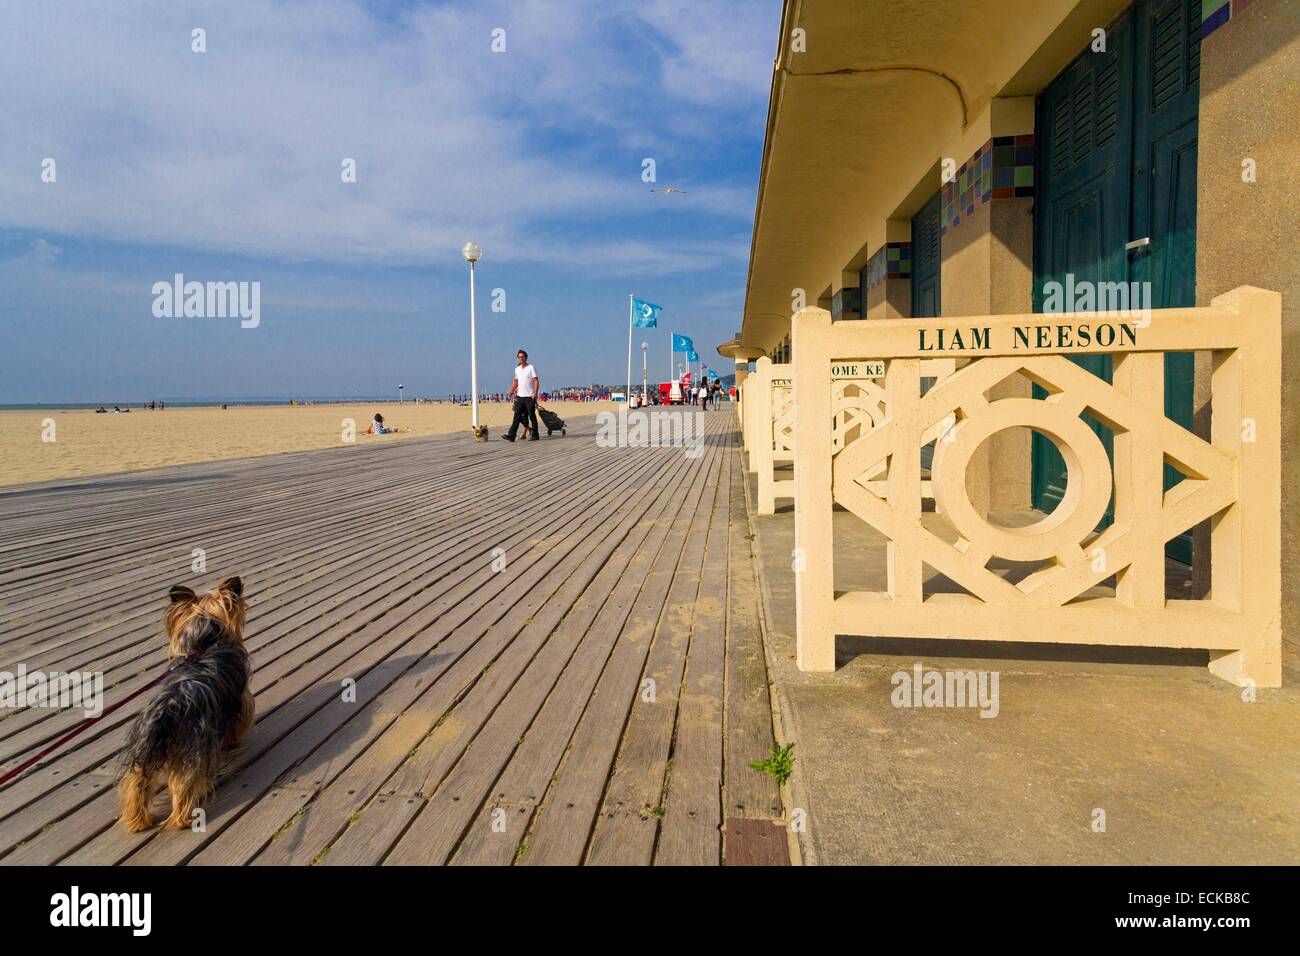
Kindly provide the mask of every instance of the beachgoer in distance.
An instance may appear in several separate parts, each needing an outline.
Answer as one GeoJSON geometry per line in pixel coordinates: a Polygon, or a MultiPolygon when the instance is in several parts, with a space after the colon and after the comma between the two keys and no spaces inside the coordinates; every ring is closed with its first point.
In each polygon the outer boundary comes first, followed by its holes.
{"type": "Polygon", "coordinates": [[[510,430],[501,438],[514,443],[520,426],[526,421],[530,429],[529,440],[539,440],[536,406],[540,391],[540,382],[535,367],[529,363],[527,352],[521,349],[517,354],[518,363],[514,371],[514,377],[507,396],[514,400],[514,415],[510,430]]]}

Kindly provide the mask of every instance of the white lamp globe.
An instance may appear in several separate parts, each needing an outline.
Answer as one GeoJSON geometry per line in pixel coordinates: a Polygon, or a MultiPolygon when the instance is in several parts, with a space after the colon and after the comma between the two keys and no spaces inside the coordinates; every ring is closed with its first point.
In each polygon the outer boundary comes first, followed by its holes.
{"type": "Polygon", "coordinates": [[[473,263],[477,261],[481,258],[482,252],[480,245],[474,242],[467,242],[462,249],[462,255],[468,262],[473,263]]]}

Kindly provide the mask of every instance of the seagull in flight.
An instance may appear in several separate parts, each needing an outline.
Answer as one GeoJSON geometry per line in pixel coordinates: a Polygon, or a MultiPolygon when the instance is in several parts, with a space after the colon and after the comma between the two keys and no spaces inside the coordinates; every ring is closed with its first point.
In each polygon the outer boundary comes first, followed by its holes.
{"type": "Polygon", "coordinates": [[[686,190],[671,186],[666,187],[653,187],[649,190],[653,192],[658,192],[666,194],[679,193],[685,194],[686,190]]]}

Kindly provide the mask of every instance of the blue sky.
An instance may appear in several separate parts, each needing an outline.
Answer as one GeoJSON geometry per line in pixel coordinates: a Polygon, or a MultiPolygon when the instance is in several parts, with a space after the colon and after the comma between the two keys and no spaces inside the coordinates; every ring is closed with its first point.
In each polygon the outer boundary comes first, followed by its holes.
{"type": "Polygon", "coordinates": [[[0,0],[0,118],[0,326],[0,403],[388,394],[439,394],[468,389],[467,274],[458,249],[471,238],[485,248],[478,271],[480,382],[504,390],[516,347],[528,347],[546,384],[621,381],[625,373],[627,296],[631,292],[664,306],[661,328],[636,334],[649,342],[652,378],[667,374],[669,330],[692,334],[702,359],[730,372],[714,348],[739,328],[779,4],[776,0],[456,2],[33,3],[0,0]],[[155,318],[151,288],[179,272],[188,280],[261,282],[261,324],[254,330],[225,318],[155,318]],[[645,157],[655,159],[658,185],[683,187],[685,194],[653,194],[641,174],[645,157]],[[207,53],[191,52],[191,30],[205,29],[207,53]],[[343,159],[356,159],[357,182],[341,182],[343,159]],[[506,312],[490,311],[492,289],[505,289],[506,312]],[[46,157],[55,159],[56,182],[40,178],[46,157]],[[490,48],[497,27],[505,31],[505,53],[490,48]]]}

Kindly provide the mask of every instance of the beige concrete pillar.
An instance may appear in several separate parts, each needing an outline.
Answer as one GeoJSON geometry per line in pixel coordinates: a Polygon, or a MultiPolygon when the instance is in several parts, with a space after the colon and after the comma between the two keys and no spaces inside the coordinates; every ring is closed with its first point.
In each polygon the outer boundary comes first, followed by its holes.
{"type": "Polygon", "coordinates": [[[776,480],[775,469],[777,465],[794,464],[794,454],[784,436],[785,424],[793,425],[792,392],[791,385],[792,365],[771,363],[764,368],[763,402],[766,409],[767,424],[761,426],[760,441],[767,442],[766,459],[759,462],[756,503],[756,511],[760,514],[774,514],[778,485],[788,491],[788,482],[783,479],[779,484],[776,480]]]}
{"type": "Polygon", "coordinates": [[[795,459],[795,552],[792,558],[795,575],[797,666],[805,671],[830,671],[835,669],[834,595],[833,580],[832,418],[829,370],[831,314],[823,309],[805,309],[796,315],[793,324],[793,363],[795,459]]]}
{"type": "MultiPolygon", "coordinates": [[[[1281,512],[1282,496],[1279,478],[1283,473],[1281,443],[1274,438],[1246,441],[1243,423],[1281,423],[1283,404],[1278,383],[1282,378],[1281,340],[1275,333],[1269,348],[1240,349],[1216,357],[1210,386],[1216,403],[1211,430],[1214,446],[1229,450],[1239,464],[1239,499],[1212,524],[1211,547],[1214,557],[1210,588],[1215,600],[1256,619],[1246,644],[1232,651],[1211,650],[1210,671],[1232,683],[1271,687],[1281,686],[1280,611],[1282,591],[1282,537],[1273,518],[1281,512]]],[[[1280,297],[1267,290],[1244,287],[1214,298],[1212,305],[1228,305],[1242,313],[1245,319],[1276,329],[1281,323],[1280,297]]]]}
{"type": "Polygon", "coordinates": [[[743,392],[740,396],[740,407],[742,443],[746,456],[746,468],[752,472],[751,428],[749,422],[755,378],[748,376],[743,386],[743,392]]]}
{"type": "MultiPolygon", "coordinates": [[[[945,317],[1031,313],[1033,306],[1033,196],[993,196],[953,226],[947,223],[941,242],[941,310],[945,317]]],[[[1027,429],[1016,429],[993,435],[972,461],[969,471],[971,497],[977,506],[997,510],[1024,510],[1031,505],[1031,435],[1027,429]]],[[[990,144],[995,137],[1032,135],[1034,131],[1033,97],[996,98],[989,107],[990,144]]],[[[1031,397],[1031,383],[1019,375],[991,389],[990,399],[1031,397]]],[[[975,157],[963,157],[966,162],[976,165],[975,157]]],[[[956,185],[949,184],[944,191],[955,191],[956,185]]]]}
{"type": "Polygon", "coordinates": [[[907,318],[911,316],[911,288],[910,267],[905,268],[903,262],[910,262],[911,220],[890,220],[885,222],[884,242],[872,251],[867,263],[868,287],[862,290],[864,316],[869,319],[896,318],[907,318]]]}
{"type": "Polygon", "coordinates": [[[773,466],[771,376],[772,360],[765,356],[755,360],[756,372],[748,381],[752,390],[749,396],[750,412],[748,423],[749,433],[749,468],[757,475],[760,488],[763,484],[765,475],[770,483],[773,466]]]}
{"type": "MultiPolygon", "coordinates": [[[[1259,2],[1246,7],[1204,39],[1201,48],[1200,100],[1197,184],[1197,305],[1204,305],[1234,287],[1247,284],[1280,292],[1282,312],[1282,482],[1280,508],[1280,533],[1285,559],[1282,569],[1282,665],[1300,669],[1300,561],[1290,560],[1300,537],[1300,248],[1294,240],[1296,156],[1300,156],[1300,125],[1294,121],[1300,105],[1300,2],[1259,2]]],[[[1209,406],[1210,363],[1201,359],[1197,366],[1198,431],[1204,434],[1212,416],[1216,427],[1222,418],[1221,408],[1209,406]]],[[[1209,574],[1220,557],[1212,552],[1209,527],[1202,527],[1194,539],[1194,559],[1198,573],[1209,574]]]]}
{"type": "Polygon", "coordinates": [[[735,375],[737,402],[737,407],[736,412],[741,423],[742,439],[744,434],[743,421],[743,385],[749,374],[748,367],[748,362],[743,362],[737,359],[735,362],[735,375]]]}
{"type": "Polygon", "coordinates": [[[859,274],[852,271],[843,271],[834,288],[831,301],[831,313],[834,321],[843,321],[858,320],[865,317],[865,311],[862,299],[862,291],[859,287],[859,274]]]}

